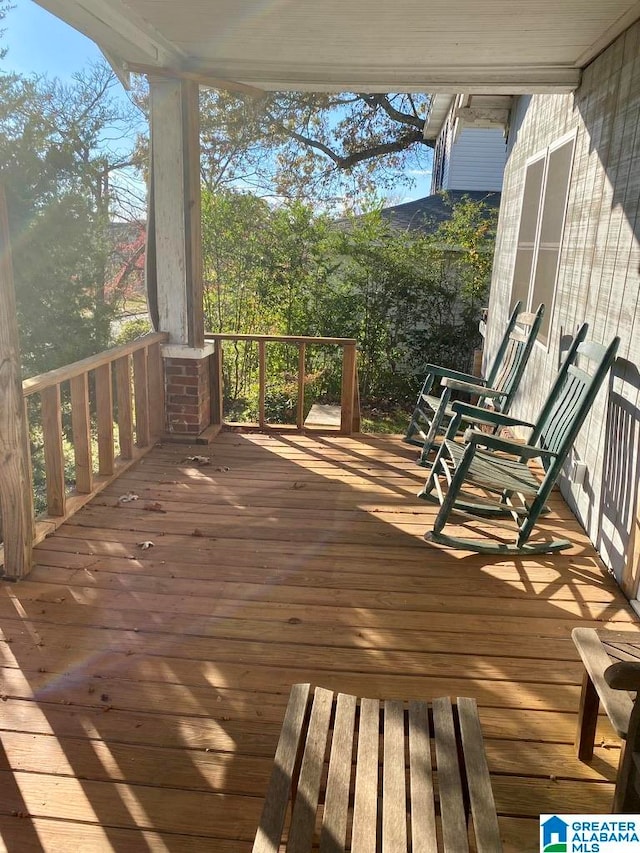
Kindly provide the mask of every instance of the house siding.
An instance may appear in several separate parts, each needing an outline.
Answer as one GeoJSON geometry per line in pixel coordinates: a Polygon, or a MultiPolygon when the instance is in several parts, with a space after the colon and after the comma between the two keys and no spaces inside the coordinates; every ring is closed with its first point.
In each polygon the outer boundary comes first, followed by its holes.
{"type": "Polygon", "coordinates": [[[459,134],[451,150],[446,189],[487,190],[501,191],[507,151],[503,129],[477,128],[465,127],[459,134]]]}
{"type": "Polygon", "coordinates": [[[501,191],[507,154],[507,148],[504,132],[501,128],[482,128],[464,127],[455,137],[454,128],[455,124],[453,113],[450,113],[436,142],[434,153],[433,176],[431,190],[432,194],[444,190],[456,190],[501,191]]]}
{"type": "Polygon", "coordinates": [[[640,240],[640,22],[620,37],[585,70],[581,86],[574,94],[522,97],[513,109],[499,223],[490,304],[490,329],[487,340],[487,359],[492,355],[509,310],[520,213],[527,160],[568,133],[575,133],[576,141],[566,220],[561,248],[554,306],[546,306],[551,315],[548,348],[536,345],[513,411],[529,420],[534,419],[554,378],[561,356],[561,344],[584,320],[589,323],[589,337],[604,343],[617,333],[621,339],[619,358],[610,386],[601,391],[575,445],[575,457],[587,465],[587,475],[582,486],[563,478],[561,489],[604,559],[620,580],[625,578],[634,544],[630,534],[636,523],[638,498],[640,399],[640,240]]]}

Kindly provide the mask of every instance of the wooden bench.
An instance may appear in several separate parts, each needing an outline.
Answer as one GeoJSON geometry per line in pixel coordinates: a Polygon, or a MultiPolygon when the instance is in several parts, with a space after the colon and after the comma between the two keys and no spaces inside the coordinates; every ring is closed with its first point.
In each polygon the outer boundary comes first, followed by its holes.
{"type": "MultiPolygon", "coordinates": [[[[637,697],[634,702],[629,720],[625,744],[621,757],[616,780],[613,808],[614,813],[636,814],[640,813],[640,702],[637,697]]],[[[620,691],[633,691],[637,695],[640,688],[640,666],[638,662],[621,661],[613,664],[605,670],[605,680],[610,688],[620,691]]]]}
{"type": "Polygon", "coordinates": [[[576,753],[580,760],[587,762],[592,759],[599,706],[600,702],[619,738],[626,739],[629,722],[633,705],[633,698],[627,692],[612,688],[606,681],[605,672],[614,663],[624,661],[640,661],[640,635],[624,632],[597,631],[590,628],[575,628],[572,632],[572,639],[579,653],[585,668],[579,709],[578,724],[575,742],[576,753]]]}
{"type": "Polygon", "coordinates": [[[599,705],[603,707],[611,724],[623,742],[614,795],[613,813],[637,813],[640,809],[640,703],[636,697],[640,687],[640,635],[627,632],[598,631],[588,628],[575,628],[572,633],[572,638],[585,667],[580,704],[575,746],[578,757],[585,762],[592,760],[599,705]]]}
{"type": "Polygon", "coordinates": [[[475,699],[437,698],[431,702],[364,699],[298,683],[292,688],[252,853],[307,853],[312,849],[327,853],[351,850],[355,853],[430,853],[434,851],[496,853],[502,850],[494,801],[475,699]]]}

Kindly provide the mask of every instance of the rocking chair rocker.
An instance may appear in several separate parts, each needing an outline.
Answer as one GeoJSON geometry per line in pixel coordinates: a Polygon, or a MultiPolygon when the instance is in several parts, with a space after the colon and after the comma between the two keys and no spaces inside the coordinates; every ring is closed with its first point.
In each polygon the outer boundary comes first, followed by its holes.
{"type": "Polygon", "coordinates": [[[494,360],[487,374],[486,379],[435,365],[427,365],[427,374],[417,401],[404,441],[422,448],[418,461],[419,465],[428,466],[428,456],[436,446],[436,438],[445,434],[454,414],[451,405],[451,394],[455,391],[478,396],[478,406],[491,407],[500,412],[507,412],[518,387],[544,314],[544,304],[540,305],[535,313],[520,311],[521,301],[514,308],[494,360]],[[441,384],[441,395],[436,397],[432,392],[433,386],[438,378],[441,384]]]}
{"type": "Polygon", "coordinates": [[[536,423],[532,424],[503,414],[456,402],[452,406],[454,416],[435,460],[429,477],[419,497],[439,502],[441,506],[432,531],[425,534],[425,539],[453,547],[489,554],[552,553],[569,547],[571,543],[566,539],[532,542],[528,541],[540,514],[546,510],[546,503],[578,433],[617,353],[619,338],[615,337],[608,347],[585,340],[587,328],[585,323],[575,337],[536,423]],[[516,522],[517,534],[513,543],[492,539],[488,542],[448,535],[442,532],[452,513],[464,515],[468,519],[484,521],[509,516],[516,522]],[[532,429],[528,443],[524,444],[472,429],[466,432],[464,445],[453,441],[463,418],[497,428],[523,426],[532,429]],[[545,475],[540,482],[528,466],[528,460],[540,457],[545,475]],[[446,494],[442,490],[440,477],[449,482],[446,494]],[[490,494],[478,499],[477,487],[490,494]],[[577,359],[589,361],[584,367],[577,367],[577,359]],[[471,486],[476,494],[464,494],[471,486]]]}

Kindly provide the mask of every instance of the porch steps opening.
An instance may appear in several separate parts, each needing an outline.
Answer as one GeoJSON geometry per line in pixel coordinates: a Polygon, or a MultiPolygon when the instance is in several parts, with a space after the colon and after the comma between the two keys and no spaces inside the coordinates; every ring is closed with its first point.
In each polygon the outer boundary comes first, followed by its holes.
{"type": "Polygon", "coordinates": [[[321,404],[315,403],[312,406],[304,422],[304,427],[312,426],[333,427],[340,428],[341,422],[341,406],[337,405],[321,404]]]}

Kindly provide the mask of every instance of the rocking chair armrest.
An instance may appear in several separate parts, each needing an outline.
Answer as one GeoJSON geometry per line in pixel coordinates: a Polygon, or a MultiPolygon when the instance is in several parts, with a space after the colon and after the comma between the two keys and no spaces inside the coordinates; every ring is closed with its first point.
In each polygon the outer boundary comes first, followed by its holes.
{"type": "Polygon", "coordinates": [[[454,379],[463,382],[471,382],[475,384],[483,385],[485,380],[479,377],[459,371],[432,364],[427,364],[425,371],[425,375],[431,374],[438,377],[442,377],[454,379]]]}
{"type": "Polygon", "coordinates": [[[640,691],[640,664],[633,661],[622,661],[611,665],[604,671],[604,677],[607,683],[611,688],[629,691],[640,691]]]}
{"type": "Polygon", "coordinates": [[[457,401],[452,404],[453,411],[460,415],[466,420],[498,426],[524,426],[528,428],[534,428],[534,424],[525,421],[494,410],[487,409],[462,402],[457,401]]]}
{"type": "Polygon", "coordinates": [[[532,445],[525,444],[496,435],[489,434],[476,430],[470,429],[465,432],[464,437],[465,442],[475,445],[481,445],[482,447],[507,453],[518,456],[522,459],[533,459],[539,457],[544,457],[549,459],[557,457],[557,453],[532,445]]]}
{"type": "Polygon", "coordinates": [[[474,383],[463,381],[448,377],[446,377],[441,382],[442,386],[451,390],[463,391],[472,394],[480,395],[485,397],[498,398],[507,396],[506,392],[481,385],[477,381],[474,383]]]}

